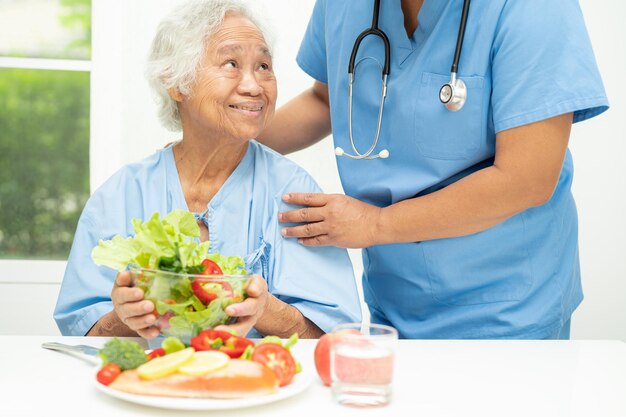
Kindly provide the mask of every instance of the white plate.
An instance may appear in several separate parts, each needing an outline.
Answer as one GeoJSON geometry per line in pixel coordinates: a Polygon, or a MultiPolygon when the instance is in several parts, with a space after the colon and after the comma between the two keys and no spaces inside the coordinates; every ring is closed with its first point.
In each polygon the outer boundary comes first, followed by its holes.
{"type": "Polygon", "coordinates": [[[182,410],[220,410],[244,408],[259,405],[270,403],[289,398],[302,392],[309,387],[314,377],[312,370],[304,370],[296,375],[291,383],[285,387],[279,388],[277,392],[273,394],[237,399],[203,399],[150,396],[131,394],[112,389],[98,382],[94,376],[93,381],[98,389],[102,392],[113,397],[130,402],[147,406],[167,409],[182,410]]]}

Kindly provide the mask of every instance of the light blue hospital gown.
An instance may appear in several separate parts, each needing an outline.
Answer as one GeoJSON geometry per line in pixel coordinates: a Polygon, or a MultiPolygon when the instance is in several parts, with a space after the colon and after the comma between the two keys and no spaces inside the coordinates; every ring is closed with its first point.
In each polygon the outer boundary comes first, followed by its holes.
{"type": "MultiPolygon", "coordinates": [[[[411,38],[406,34],[400,0],[382,0],[379,24],[390,38],[391,64],[379,143],[374,153],[388,148],[389,158],[362,162],[339,156],[337,165],[346,194],[380,207],[433,192],[493,163],[498,132],[573,111],[575,123],[594,117],[609,107],[577,0],[472,0],[458,74],[468,87],[467,103],[458,113],[450,112],[439,102],[438,91],[449,80],[463,0],[426,0],[418,16],[419,26],[411,38]]],[[[565,326],[582,299],[579,264],[576,208],[571,191],[573,172],[572,156],[568,150],[555,193],[547,204],[526,210],[485,231],[457,238],[373,246],[363,250],[363,289],[374,322],[394,325],[405,338],[551,338],[565,326]]],[[[373,0],[317,0],[296,61],[302,69],[318,81],[328,84],[334,144],[352,153],[348,135],[348,63],[354,41],[360,33],[371,25],[373,0]]],[[[355,75],[353,121],[355,145],[363,153],[371,146],[375,135],[381,91],[381,68],[384,56],[381,39],[370,36],[361,44],[355,75]]]]}
{"type": "MultiPolygon", "coordinates": [[[[282,202],[281,197],[287,191],[321,192],[311,177],[294,163],[252,140],[241,162],[207,206],[207,216],[212,252],[217,251],[225,255],[244,256],[251,271],[261,274],[266,281],[270,292],[281,300],[292,305],[324,331],[328,331],[338,323],[360,321],[361,313],[352,266],[346,251],[338,248],[305,248],[295,241],[282,239],[277,218],[277,212],[295,208],[282,202]]],[[[117,272],[109,268],[95,266],[89,254],[100,239],[109,239],[116,235],[129,236],[135,234],[130,220],[137,218],[146,220],[157,210],[162,215],[176,209],[188,210],[179,179],[171,147],[166,148],[143,160],[123,167],[93,194],[86,205],[79,221],[54,315],[55,319],[63,335],[85,335],[102,315],[112,310],[110,294],[117,272]]],[[[254,330],[249,333],[249,337],[258,337],[258,333],[254,330]]]]}

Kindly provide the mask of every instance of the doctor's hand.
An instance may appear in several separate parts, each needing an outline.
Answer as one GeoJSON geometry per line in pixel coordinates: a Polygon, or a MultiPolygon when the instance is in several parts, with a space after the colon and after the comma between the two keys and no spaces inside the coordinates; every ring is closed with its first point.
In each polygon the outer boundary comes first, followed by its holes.
{"type": "Polygon", "coordinates": [[[265,313],[270,297],[266,281],[260,276],[257,275],[252,278],[246,287],[246,291],[248,298],[242,302],[228,306],[225,311],[229,316],[238,318],[237,322],[231,325],[216,326],[216,330],[234,331],[237,335],[244,336],[254,327],[261,316],[265,313]]]}
{"type": "Polygon", "coordinates": [[[283,201],[289,204],[308,206],[303,208],[279,213],[279,222],[305,223],[294,227],[290,227],[282,229],[282,235],[287,238],[298,238],[299,243],[308,246],[335,246],[345,248],[364,248],[378,243],[377,232],[381,209],[377,207],[347,196],[338,194],[306,193],[288,193],[283,196],[283,201]]]}

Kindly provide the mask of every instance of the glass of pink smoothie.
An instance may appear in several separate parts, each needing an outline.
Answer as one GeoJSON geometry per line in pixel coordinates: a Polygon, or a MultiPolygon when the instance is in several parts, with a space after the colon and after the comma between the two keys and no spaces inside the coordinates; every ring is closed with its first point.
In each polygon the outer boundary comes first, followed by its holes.
{"type": "Polygon", "coordinates": [[[391,398],[391,389],[394,366],[394,351],[398,336],[397,330],[389,326],[374,324],[348,323],[336,327],[333,331],[330,354],[330,366],[333,397],[341,404],[361,407],[380,406],[388,404],[391,398]]]}

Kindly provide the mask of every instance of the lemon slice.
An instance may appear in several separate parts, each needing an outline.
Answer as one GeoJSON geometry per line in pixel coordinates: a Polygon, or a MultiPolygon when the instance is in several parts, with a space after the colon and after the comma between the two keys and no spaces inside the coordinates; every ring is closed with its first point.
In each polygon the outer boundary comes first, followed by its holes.
{"type": "Polygon", "coordinates": [[[205,375],[223,368],[228,364],[230,357],[225,353],[217,351],[201,351],[195,353],[190,360],[178,368],[178,372],[186,375],[195,376],[205,375]]]}
{"type": "Polygon", "coordinates": [[[194,354],[194,348],[187,348],[186,349],[156,358],[142,365],[137,368],[138,375],[143,379],[150,380],[161,378],[176,372],[178,368],[190,360],[194,354]]]}

